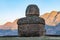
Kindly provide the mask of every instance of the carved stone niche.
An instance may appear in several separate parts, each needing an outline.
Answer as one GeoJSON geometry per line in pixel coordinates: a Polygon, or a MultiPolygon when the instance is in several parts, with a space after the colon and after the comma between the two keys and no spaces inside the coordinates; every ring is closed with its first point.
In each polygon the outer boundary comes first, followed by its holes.
{"type": "Polygon", "coordinates": [[[39,17],[39,10],[37,6],[35,5],[29,5],[27,8],[26,13],[26,17],[24,18],[19,19],[17,23],[18,25],[18,36],[23,37],[34,37],[43,36],[45,32],[45,28],[44,30],[45,26],[45,22],[44,19],[39,17]]]}

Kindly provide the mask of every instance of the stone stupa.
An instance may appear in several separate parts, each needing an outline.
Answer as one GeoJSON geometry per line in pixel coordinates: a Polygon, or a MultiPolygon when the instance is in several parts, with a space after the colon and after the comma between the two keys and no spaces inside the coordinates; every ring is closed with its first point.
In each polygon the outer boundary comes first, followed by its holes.
{"type": "Polygon", "coordinates": [[[45,26],[45,20],[43,18],[39,17],[39,7],[38,9],[37,5],[31,4],[33,5],[28,5],[28,6],[26,10],[26,15],[25,13],[26,17],[22,18],[19,19],[17,23],[18,25],[18,36],[23,37],[36,37],[43,36],[45,32],[45,28],[44,30],[45,26]]]}

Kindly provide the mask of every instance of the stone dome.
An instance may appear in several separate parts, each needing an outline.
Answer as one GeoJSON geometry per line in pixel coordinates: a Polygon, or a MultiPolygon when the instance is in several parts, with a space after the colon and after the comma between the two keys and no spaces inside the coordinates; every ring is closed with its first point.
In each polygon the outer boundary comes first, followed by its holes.
{"type": "Polygon", "coordinates": [[[28,5],[26,9],[26,16],[39,16],[39,9],[37,5],[35,5],[31,4],[33,5],[28,5]]]}

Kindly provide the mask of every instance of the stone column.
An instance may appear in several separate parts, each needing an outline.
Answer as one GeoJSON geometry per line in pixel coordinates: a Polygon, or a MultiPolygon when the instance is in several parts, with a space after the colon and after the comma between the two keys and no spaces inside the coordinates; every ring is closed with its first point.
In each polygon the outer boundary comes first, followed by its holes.
{"type": "Polygon", "coordinates": [[[19,19],[17,23],[18,25],[18,35],[21,37],[36,37],[44,35],[45,31],[44,27],[45,29],[45,20],[44,19],[39,17],[39,7],[38,9],[37,5],[28,5],[28,7],[26,9],[26,17],[22,18],[19,19]]]}

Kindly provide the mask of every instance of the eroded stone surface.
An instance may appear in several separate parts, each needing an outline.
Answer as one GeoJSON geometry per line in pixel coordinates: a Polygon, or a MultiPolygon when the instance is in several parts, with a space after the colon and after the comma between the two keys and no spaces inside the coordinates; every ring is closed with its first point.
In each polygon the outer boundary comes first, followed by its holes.
{"type": "Polygon", "coordinates": [[[26,17],[24,18],[19,19],[17,23],[18,25],[18,32],[20,33],[18,33],[20,37],[31,37],[40,36],[44,35],[45,29],[44,30],[45,23],[44,19],[39,17],[39,10],[37,6],[35,5],[29,5],[27,8],[26,13],[26,17]]]}
{"type": "Polygon", "coordinates": [[[22,36],[28,36],[26,37],[33,36],[42,36],[44,32],[44,28],[41,26],[45,26],[41,24],[25,24],[17,26],[19,27],[19,35],[22,36]]]}

